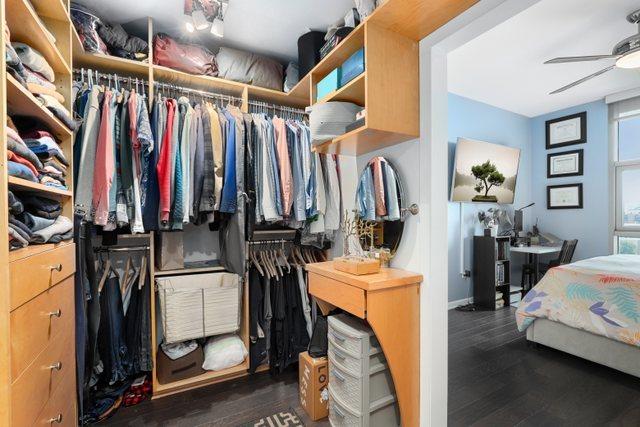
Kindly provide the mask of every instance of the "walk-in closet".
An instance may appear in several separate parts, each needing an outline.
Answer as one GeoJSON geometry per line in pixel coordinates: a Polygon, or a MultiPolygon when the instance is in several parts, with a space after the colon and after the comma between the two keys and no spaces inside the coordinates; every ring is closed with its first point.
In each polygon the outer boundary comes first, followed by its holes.
{"type": "Polygon", "coordinates": [[[385,157],[385,149],[420,138],[419,41],[473,5],[475,0],[332,0],[328,1],[190,0],[1,0],[2,46],[0,118],[4,121],[0,168],[0,226],[5,242],[0,248],[0,426],[146,425],[315,426],[418,426],[424,409],[420,407],[420,290],[424,278],[394,259],[408,222],[418,220],[420,214],[405,181],[413,172],[385,157]]]}

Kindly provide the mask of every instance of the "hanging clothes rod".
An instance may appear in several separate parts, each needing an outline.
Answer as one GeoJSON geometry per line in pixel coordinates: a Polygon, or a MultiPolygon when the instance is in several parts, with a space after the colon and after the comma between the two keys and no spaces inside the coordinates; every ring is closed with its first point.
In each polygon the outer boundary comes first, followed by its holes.
{"type": "Polygon", "coordinates": [[[96,252],[127,252],[142,251],[146,251],[150,250],[150,246],[112,246],[114,247],[106,246],[95,247],[94,250],[96,252]]]}
{"type": "Polygon", "coordinates": [[[252,101],[247,102],[251,106],[257,107],[257,109],[264,108],[262,109],[277,110],[282,111],[290,113],[295,114],[305,115],[306,114],[305,110],[297,108],[286,106],[269,103],[261,101],[252,101]]]}
{"type": "Polygon", "coordinates": [[[193,94],[225,100],[242,102],[242,98],[229,95],[221,94],[185,87],[169,83],[159,82],[154,82],[154,84],[157,88],[189,94],[193,94]]]}
{"type": "Polygon", "coordinates": [[[254,241],[250,241],[248,242],[250,246],[257,245],[278,244],[293,243],[293,240],[281,239],[276,239],[274,240],[268,240],[254,241]]]}
{"type": "Polygon", "coordinates": [[[88,69],[82,68],[80,69],[73,69],[73,73],[76,75],[80,75],[83,79],[92,75],[97,79],[101,78],[122,83],[139,84],[149,85],[149,82],[147,80],[137,77],[121,76],[115,73],[106,73],[98,71],[93,69],[88,69]]]}

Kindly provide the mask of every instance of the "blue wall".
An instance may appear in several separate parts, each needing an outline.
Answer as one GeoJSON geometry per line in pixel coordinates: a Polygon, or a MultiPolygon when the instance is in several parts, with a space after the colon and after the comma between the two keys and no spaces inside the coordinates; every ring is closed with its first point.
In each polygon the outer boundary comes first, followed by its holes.
{"type": "Polygon", "coordinates": [[[574,258],[576,260],[610,254],[609,219],[610,193],[608,169],[609,157],[608,109],[605,101],[598,101],[543,115],[531,119],[531,138],[533,153],[532,174],[532,195],[536,205],[533,209],[533,223],[537,217],[541,232],[550,232],[563,239],[579,239],[574,258]],[[545,121],[580,112],[587,111],[587,143],[550,150],[545,149],[545,121]],[[548,179],[546,169],[547,153],[584,149],[584,176],[548,179]],[[584,210],[546,210],[546,185],[570,184],[571,183],[583,183],[584,210]]]}
{"type": "MultiPolygon", "coordinates": [[[[532,163],[530,118],[453,94],[449,94],[448,105],[449,168],[451,177],[455,152],[455,144],[459,136],[514,147],[521,149],[520,165],[515,194],[515,202],[513,206],[503,206],[511,209],[523,206],[531,202],[532,163]]],[[[449,301],[461,300],[472,295],[472,282],[470,278],[463,278],[460,273],[460,203],[449,203],[448,212],[449,290],[449,301]]],[[[463,211],[463,235],[465,251],[465,269],[472,270],[472,254],[473,236],[482,232],[477,219],[477,211],[489,209],[493,204],[483,204],[463,203],[462,207],[463,211]]],[[[514,282],[520,280],[519,265],[514,261],[512,276],[514,282]]],[[[525,224],[530,223],[530,218],[525,216],[525,224]]]]}

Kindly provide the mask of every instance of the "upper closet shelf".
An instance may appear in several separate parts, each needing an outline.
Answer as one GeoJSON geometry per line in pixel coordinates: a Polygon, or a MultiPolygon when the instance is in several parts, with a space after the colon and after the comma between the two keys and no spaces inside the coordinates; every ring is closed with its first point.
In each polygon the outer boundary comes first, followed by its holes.
{"type": "MultiPolygon", "coordinates": [[[[66,61],[56,46],[56,42],[64,43],[64,41],[54,41],[50,39],[50,33],[44,26],[36,13],[27,0],[17,0],[13,1],[5,2],[6,10],[6,18],[13,42],[22,42],[39,51],[45,58],[55,72],[68,75],[72,72],[70,66],[66,61]]],[[[52,3],[58,2],[61,0],[43,0],[43,2],[48,1],[52,3]]]]}
{"type": "Polygon", "coordinates": [[[52,132],[58,139],[63,140],[72,135],[72,133],[65,125],[38,101],[30,92],[14,79],[11,75],[7,74],[7,104],[9,112],[12,114],[32,116],[37,118],[49,127],[52,132]]]}
{"type": "Polygon", "coordinates": [[[30,0],[31,3],[39,16],[48,18],[60,21],[69,21],[69,13],[65,5],[66,1],[60,0],[30,0]]]}

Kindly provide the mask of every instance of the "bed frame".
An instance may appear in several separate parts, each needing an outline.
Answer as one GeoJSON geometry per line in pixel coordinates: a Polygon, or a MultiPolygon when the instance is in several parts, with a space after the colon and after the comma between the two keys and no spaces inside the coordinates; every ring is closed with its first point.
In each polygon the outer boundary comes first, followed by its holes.
{"type": "Polygon", "coordinates": [[[542,318],[538,318],[527,328],[526,335],[527,340],[547,346],[612,368],[640,378],[640,348],[585,331],[573,328],[561,323],[542,318]]]}

